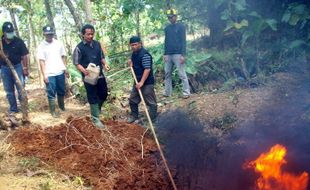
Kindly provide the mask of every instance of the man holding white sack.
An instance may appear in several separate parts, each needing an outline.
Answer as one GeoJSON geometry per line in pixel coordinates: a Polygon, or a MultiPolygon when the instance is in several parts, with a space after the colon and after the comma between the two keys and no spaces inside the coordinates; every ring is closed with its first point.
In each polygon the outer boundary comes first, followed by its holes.
{"type": "Polygon", "coordinates": [[[81,32],[83,39],[76,47],[73,54],[73,62],[76,66],[78,70],[82,73],[82,77],[84,82],[84,86],[86,90],[87,96],[88,101],[90,105],[91,117],[93,123],[99,128],[103,128],[104,126],[102,122],[100,121],[99,116],[102,106],[107,97],[108,93],[107,85],[105,77],[102,70],[109,70],[109,66],[106,61],[101,46],[99,42],[93,39],[95,31],[94,27],[89,24],[85,24],[82,28],[81,32]],[[96,81],[92,80],[85,80],[85,77],[88,78],[87,76],[91,74],[89,68],[90,63],[94,64],[100,68],[98,77],[96,81]]]}

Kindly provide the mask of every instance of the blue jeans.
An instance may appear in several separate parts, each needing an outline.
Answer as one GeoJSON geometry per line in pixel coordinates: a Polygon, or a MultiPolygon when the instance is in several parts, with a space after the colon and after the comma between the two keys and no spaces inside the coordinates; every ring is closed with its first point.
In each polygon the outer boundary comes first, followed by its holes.
{"type": "Polygon", "coordinates": [[[63,72],[62,74],[55,76],[49,76],[48,79],[49,82],[46,85],[46,89],[48,100],[54,100],[57,93],[57,96],[64,96],[65,94],[65,75],[63,72]]]}
{"type": "MultiPolygon", "coordinates": [[[[18,93],[18,98],[21,103],[22,99],[22,95],[21,97],[22,89],[19,89],[16,82],[14,77],[9,67],[7,66],[3,66],[2,64],[1,69],[1,76],[3,83],[4,89],[6,93],[6,96],[8,100],[10,108],[9,107],[9,112],[18,112],[16,96],[15,95],[15,89],[17,89],[18,93]]],[[[15,69],[19,78],[21,82],[22,86],[24,86],[24,81],[22,64],[21,63],[19,64],[14,65],[14,69],[15,69]]]]}
{"type": "Polygon", "coordinates": [[[165,62],[165,88],[164,95],[169,96],[171,96],[172,92],[172,78],[173,66],[175,65],[178,71],[179,78],[182,80],[183,90],[183,95],[190,95],[190,88],[187,76],[185,70],[185,63],[181,63],[180,58],[181,58],[181,54],[174,54],[172,55],[165,55],[167,56],[167,60],[165,62]]]}

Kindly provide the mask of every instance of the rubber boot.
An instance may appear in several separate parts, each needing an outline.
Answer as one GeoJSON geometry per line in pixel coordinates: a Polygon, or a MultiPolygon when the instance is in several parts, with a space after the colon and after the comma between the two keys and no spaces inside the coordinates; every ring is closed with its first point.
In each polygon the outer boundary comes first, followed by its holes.
{"type": "Polygon", "coordinates": [[[155,122],[158,114],[157,111],[157,105],[151,105],[153,106],[149,106],[149,114],[152,121],[153,122],[155,122]]]}
{"type": "Polygon", "coordinates": [[[99,108],[98,104],[90,104],[91,116],[92,121],[95,125],[96,127],[100,128],[104,128],[104,126],[100,120],[99,117],[99,108]]]}
{"type": "Polygon", "coordinates": [[[130,103],[129,106],[130,104],[131,113],[128,119],[127,118],[127,123],[132,123],[137,120],[138,120],[139,109],[138,108],[138,104],[134,104],[130,103]]]}
{"type": "Polygon", "coordinates": [[[102,104],[103,106],[104,101],[103,100],[99,100],[98,104],[99,110],[99,114],[101,114],[102,104]]]}
{"type": "Polygon", "coordinates": [[[48,100],[50,112],[51,114],[54,118],[58,118],[60,116],[56,113],[55,108],[55,101],[53,98],[52,100],[48,100]]]}
{"type": "Polygon", "coordinates": [[[61,111],[65,111],[64,97],[65,96],[58,96],[57,98],[58,102],[58,106],[61,111]]]}

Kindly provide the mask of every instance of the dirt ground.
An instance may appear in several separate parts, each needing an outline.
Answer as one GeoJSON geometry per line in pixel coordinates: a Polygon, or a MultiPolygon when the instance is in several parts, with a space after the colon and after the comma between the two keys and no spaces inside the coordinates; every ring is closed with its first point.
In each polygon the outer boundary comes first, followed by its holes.
{"type": "Polygon", "coordinates": [[[161,163],[157,163],[156,153],[156,146],[150,135],[144,134],[145,129],[139,126],[128,124],[123,122],[109,121],[105,123],[107,127],[103,130],[94,127],[91,123],[89,118],[68,118],[67,122],[57,126],[46,128],[36,127],[26,127],[16,131],[9,139],[17,154],[28,157],[34,156],[42,160],[59,171],[68,175],[81,176],[85,181],[86,185],[89,185],[96,189],[167,189],[168,183],[161,163]]]}
{"type": "MultiPolygon", "coordinates": [[[[88,106],[71,97],[66,98],[66,111],[61,113],[61,117],[56,119],[49,114],[45,92],[34,82],[26,86],[29,100],[29,113],[31,125],[26,127],[22,126],[10,131],[6,130],[0,130],[0,189],[77,189],[171,189],[168,177],[157,150],[156,145],[150,132],[144,127],[134,124],[128,124],[124,122],[128,108],[124,99],[112,103],[119,109],[109,114],[109,118],[101,117],[107,127],[101,130],[94,127],[90,122],[88,106]]],[[[159,111],[163,114],[167,111],[179,108],[186,110],[209,126],[214,119],[221,118],[228,114],[239,118],[234,126],[256,117],[256,110],[260,107],[267,104],[277,82],[292,80],[291,76],[284,74],[278,74],[263,86],[253,88],[241,89],[223,93],[206,93],[194,94],[188,99],[183,100],[174,96],[170,98],[164,98],[158,94],[159,111]]],[[[0,112],[3,116],[7,109],[7,103],[2,85],[0,85],[0,112]]],[[[227,133],[224,129],[206,127],[206,131],[220,137],[227,133]]],[[[21,116],[19,113],[16,117],[20,120],[21,116]]],[[[175,175],[174,167],[171,172],[175,175]]]]}

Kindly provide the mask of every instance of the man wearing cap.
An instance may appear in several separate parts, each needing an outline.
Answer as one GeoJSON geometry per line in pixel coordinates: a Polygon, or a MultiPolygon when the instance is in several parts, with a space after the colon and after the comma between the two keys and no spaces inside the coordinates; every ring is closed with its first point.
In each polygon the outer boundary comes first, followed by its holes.
{"type": "Polygon", "coordinates": [[[83,39],[76,47],[73,53],[73,64],[75,64],[78,70],[82,73],[82,77],[84,82],[84,86],[86,90],[87,96],[88,101],[90,105],[91,117],[93,123],[99,128],[103,128],[104,126],[100,120],[99,115],[101,111],[101,108],[108,95],[107,83],[103,71],[103,67],[107,72],[110,68],[106,61],[101,46],[99,42],[95,40],[93,40],[95,31],[94,26],[87,24],[82,27],[81,32],[83,39]],[[91,62],[100,68],[99,76],[96,84],[91,84],[84,80],[85,76],[89,75],[91,73],[86,69],[91,62]]]}
{"type": "MultiPolygon", "coordinates": [[[[13,24],[10,22],[5,22],[2,26],[3,35],[1,39],[2,44],[4,53],[11,62],[12,63],[22,85],[24,86],[24,76],[28,76],[28,50],[23,40],[15,36],[13,24]]],[[[7,64],[4,59],[0,58],[1,72],[1,76],[3,83],[4,89],[6,93],[6,96],[8,100],[10,108],[9,109],[9,113],[16,113],[19,111],[17,106],[17,102],[15,94],[15,87],[18,92],[18,98],[21,103],[22,100],[21,89],[18,89],[16,82],[11,70],[7,64]]]]}
{"type": "Polygon", "coordinates": [[[46,88],[47,95],[50,112],[53,117],[59,117],[58,113],[56,113],[55,108],[55,99],[57,94],[58,106],[60,110],[65,111],[64,97],[65,95],[65,77],[68,76],[66,69],[66,53],[63,44],[54,38],[55,30],[50,26],[43,26],[43,34],[45,38],[38,47],[37,53],[37,57],[39,61],[41,70],[46,88]]]}
{"type": "Polygon", "coordinates": [[[187,76],[185,70],[185,65],[186,43],[186,33],[185,26],[181,23],[177,21],[177,15],[176,10],[172,9],[167,10],[167,14],[170,24],[166,26],[164,30],[165,34],[164,49],[165,74],[165,87],[164,96],[168,97],[172,95],[172,78],[173,66],[175,65],[178,71],[179,78],[182,80],[183,88],[183,98],[188,98],[190,95],[190,88],[187,76]]]}
{"type": "Polygon", "coordinates": [[[131,112],[131,116],[129,117],[127,123],[131,123],[139,119],[139,112],[138,105],[141,101],[138,90],[141,90],[144,99],[146,104],[149,108],[149,114],[153,122],[157,116],[157,106],[156,97],[154,89],[154,85],[155,81],[152,66],[153,62],[152,57],[148,51],[143,47],[140,37],[136,36],[132,36],[129,41],[132,52],[132,56],[128,61],[129,66],[132,67],[136,76],[138,83],[133,86],[130,94],[129,101],[130,108],[131,112]]]}

